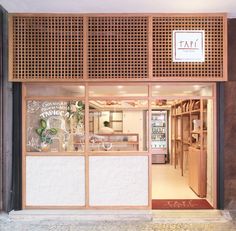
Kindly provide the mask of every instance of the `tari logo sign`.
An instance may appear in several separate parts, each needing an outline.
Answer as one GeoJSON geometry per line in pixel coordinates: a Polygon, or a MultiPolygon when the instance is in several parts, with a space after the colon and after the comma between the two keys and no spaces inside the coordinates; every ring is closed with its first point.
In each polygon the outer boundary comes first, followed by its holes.
{"type": "Polygon", "coordinates": [[[205,34],[203,30],[174,30],[173,33],[173,37],[172,42],[173,42],[172,46],[172,50],[173,62],[204,62],[205,60],[205,34]]]}

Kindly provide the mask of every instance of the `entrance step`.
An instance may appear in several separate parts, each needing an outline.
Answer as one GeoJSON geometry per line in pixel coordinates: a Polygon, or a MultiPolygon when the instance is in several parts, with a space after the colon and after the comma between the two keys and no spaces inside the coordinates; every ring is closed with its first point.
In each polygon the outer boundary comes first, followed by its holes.
{"type": "Polygon", "coordinates": [[[104,220],[112,221],[127,220],[148,221],[152,220],[152,210],[100,210],[102,211],[96,210],[21,210],[19,211],[11,211],[9,214],[9,218],[14,221],[21,220],[25,221],[36,220],[68,220],[70,221],[74,220],[81,221],[106,221],[104,220]]]}
{"type": "Polygon", "coordinates": [[[9,219],[15,221],[45,220],[52,220],[75,221],[123,221],[151,221],[151,220],[155,223],[206,223],[217,222],[221,223],[230,221],[232,219],[230,215],[229,211],[225,210],[221,211],[222,210],[99,210],[36,210],[23,210],[19,211],[11,211],[9,214],[9,219]]]}

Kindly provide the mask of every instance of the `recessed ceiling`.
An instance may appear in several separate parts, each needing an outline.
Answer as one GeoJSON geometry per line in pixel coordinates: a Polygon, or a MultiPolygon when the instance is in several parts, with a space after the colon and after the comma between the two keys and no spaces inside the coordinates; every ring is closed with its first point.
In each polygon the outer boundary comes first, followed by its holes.
{"type": "Polygon", "coordinates": [[[177,1],[169,0],[161,1],[163,0],[121,0],[117,1],[113,0],[108,1],[106,0],[52,0],[42,0],[38,1],[28,0],[0,0],[0,4],[10,13],[78,13],[205,13],[226,12],[230,18],[236,17],[236,0],[229,0],[225,1],[221,0],[196,0],[192,1],[186,0],[181,0],[177,1]]]}
{"type": "MultiPolygon", "coordinates": [[[[185,97],[192,96],[212,96],[212,84],[185,84],[177,83],[179,84],[173,83],[161,83],[159,84],[153,85],[152,90],[152,96],[159,98],[164,97],[162,98],[169,97],[177,97],[175,98],[187,96],[185,97]]],[[[123,96],[148,96],[148,90],[147,86],[143,85],[118,86],[112,85],[114,86],[107,85],[107,87],[104,83],[104,86],[90,86],[89,89],[89,95],[95,97],[100,97],[123,96]]]]}

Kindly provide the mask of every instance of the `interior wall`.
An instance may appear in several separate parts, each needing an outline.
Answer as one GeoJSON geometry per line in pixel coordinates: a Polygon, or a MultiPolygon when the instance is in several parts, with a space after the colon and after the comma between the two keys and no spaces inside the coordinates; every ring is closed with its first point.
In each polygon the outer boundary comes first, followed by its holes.
{"type": "Polygon", "coordinates": [[[139,151],[142,151],[143,149],[143,111],[123,111],[123,133],[138,133],[139,135],[139,151]]]}
{"type": "MultiPolygon", "coordinates": [[[[102,129],[100,128],[104,127],[104,121],[110,121],[110,111],[102,111],[101,116],[99,119],[99,124],[98,129],[102,129]]],[[[99,130],[98,131],[99,133],[99,130]]]]}

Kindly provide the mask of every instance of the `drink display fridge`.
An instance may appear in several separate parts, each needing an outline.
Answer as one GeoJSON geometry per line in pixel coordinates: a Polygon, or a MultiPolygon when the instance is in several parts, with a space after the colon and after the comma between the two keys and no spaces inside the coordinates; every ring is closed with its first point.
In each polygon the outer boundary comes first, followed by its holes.
{"type": "Polygon", "coordinates": [[[161,110],[163,111],[154,111],[153,109],[151,117],[151,123],[152,127],[151,132],[152,130],[151,138],[152,158],[152,163],[166,163],[168,155],[168,120],[167,115],[168,115],[167,111],[161,110]]]}

